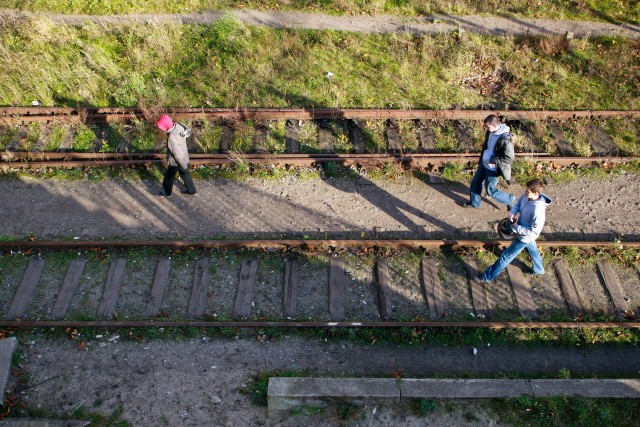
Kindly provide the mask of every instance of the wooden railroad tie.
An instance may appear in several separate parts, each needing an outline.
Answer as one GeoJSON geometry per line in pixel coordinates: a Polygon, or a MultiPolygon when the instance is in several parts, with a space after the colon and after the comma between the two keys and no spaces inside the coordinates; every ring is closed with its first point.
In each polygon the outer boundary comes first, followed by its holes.
{"type": "Polygon", "coordinates": [[[490,314],[487,295],[484,283],[479,283],[475,281],[475,277],[479,274],[476,261],[472,259],[467,259],[465,262],[466,273],[471,293],[472,300],[476,317],[488,317],[490,314]]]}
{"type": "Polygon", "coordinates": [[[127,262],[126,258],[119,257],[112,261],[108,273],[103,293],[97,312],[96,317],[99,319],[106,319],[110,318],[114,315],[120,290],[123,282],[126,264],[127,262]]]}
{"type": "Polygon", "coordinates": [[[429,315],[431,320],[437,320],[444,317],[443,298],[442,286],[438,274],[438,270],[435,258],[423,257],[421,261],[421,283],[428,307],[429,315]]]}
{"type": "Polygon", "coordinates": [[[250,316],[251,309],[253,301],[254,290],[257,273],[258,261],[254,259],[246,259],[242,261],[234,304],[233,313],[233,318],[246,318],[250,316]]]}
{"type": "Polygon", "coordinates": [[[147,302],[145,313],[145,317],[149,318],[151,317],[155,317],[159,314],[161,305],[167,284],[168,284],[170,271],[170,259],[167,257],[161,257],[158,262],[153,282],[147,302]]]}
{"type": "Polygon", "coordinates": [[[198,259],[195,265],[192,288],[187,309],[187,316],[190,318],[199,318],[203,317],[206,307],[208,289],[208,285],[210,280],[209,263],[207,259],[198,259]]]}
{"type": "Polygon", "coordinates": [[[86,264],[86,259],[76,259],[70,263],[62,285],[51,313],[51,319],[62,319],[66,315],[71,304],[71,301],[76,291],[79,286],[82,273],[86,264]]]}
{"type": "Polygon", "coordinates": [[[605,287],[609,293],[617,315],[619,319],[634,318],[635,316],[629,305],[625,299],[623,290],[617,275],[613,269],[613,268],[609,260],[599,260],[597,263],[597,267],[605,287]]]}
{"type": "Polygon", "coordinates": [[[340,257],[331,257],[330,261],[329,280],[329,313],[332,321],[339,321],[345,319],[345,292],[346,278],[344,264],[344,258],[340,257]]]}
{"type": "Polygon", "coordinates": [[[27,269],[21,281],[15,294],[9,309],[5,317],[5,320],[15,320],[21,318],[25,313],[30,303],[32,302],[35,290],[43,271],[45,263],[45,259],[38,259],[34,258],[29,261],[27,269]]]}
{"type": "Polygon", "coordinates": [[[519,311],[521,315],[533,319],[538,317],[532,295],[532,289],[530,284],[528,283],[523,274],[521,268],[510,264],[507,268],[510,281],[518,306],[519,311]]]}
{"type": "Polygon", "coordinates": [[[585,312],[579,293],[572,275],[565,260],[559,259],[553,264],[560,283],[563,294],[570,312],[574,316],[583,316],[585,312]]]}

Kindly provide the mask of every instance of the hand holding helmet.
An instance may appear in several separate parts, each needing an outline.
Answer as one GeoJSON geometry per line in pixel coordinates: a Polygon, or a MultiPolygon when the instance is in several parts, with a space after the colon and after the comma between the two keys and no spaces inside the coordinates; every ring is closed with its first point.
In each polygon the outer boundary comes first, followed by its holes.
{"type": "Polygon", "coordinates": [[[498,223],[497,227],[497,231],[499,235],[502,239],[511,240],[514,238],[517,233],[514,227],[515,217],[513,222],[511,219],[512,215],[510,213],[509,217],[502,220],[498,223]]]}

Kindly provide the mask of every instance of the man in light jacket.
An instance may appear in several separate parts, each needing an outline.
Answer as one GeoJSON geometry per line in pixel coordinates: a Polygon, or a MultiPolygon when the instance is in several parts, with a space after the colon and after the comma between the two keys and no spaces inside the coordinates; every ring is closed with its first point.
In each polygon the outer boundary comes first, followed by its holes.
{"type": "Polygon", "coordinates": [[[157,120],[156,126],[168,135],[167,150],[167,156],[168,168],[164,175],[161,192],[157,193],[159,197],[167,197],[171,196],[176,174],[179,172],[186,188],[185,193],[191,195],[197,194],[189,169],[189,155],[186,142],[186,138],[188,135],[188,129],[184,126],[178,123],[174,124],[168,115],[163,115],[157,120]]]}
{"type": "Polygon", "coordinates": [[[486,133],[481,156],[478,168],[472,179],[470,187],[470,201],[461,205],[466,208],[479,208],[481,204],[482,183],[484,182],[487,195],[502,204],[507,205],[507,209],[510,210],[516,197],[512,194],[501,191],[497,188],[500,175],[510,184],[511,176],[511,166],[514,156],[514,148],[511,139],[511,135],[509,127],[501,123],[496,115],[491,114],[484,119],[484,126],[486,133]]]}
{"type": "Polygon", "coordinates": [[[512,207],[508,219],[512,222],[516,237],[510,246],[504,250],[498,260],[483,273],[475,277],[475,282],[492,282],[522,250],[526,249],[531,257],[533,266],[529,274],[540,275],[544,273],[544,269],[541,256],[536,244],[536,240],[540,234],[544,225],[546,216],[546,209],[552,202],[550,198],[542,193],[543,185],[540,179],[535,178],[527,182],[525,192],[512,207]],[[516,223],[516,216],[520,214],[516,223]]]}

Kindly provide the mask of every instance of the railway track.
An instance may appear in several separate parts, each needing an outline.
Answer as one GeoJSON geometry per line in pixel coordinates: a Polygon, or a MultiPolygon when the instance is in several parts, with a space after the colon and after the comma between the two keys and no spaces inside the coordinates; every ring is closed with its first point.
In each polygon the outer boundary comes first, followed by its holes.
{"type": "MultiPolygon", "coordinates": [[[[397,163],[406,168],[438,168],[450,162],[476,162],[478,155],[477,139],[481,137],[472,121],[482,120],[489,112],[498,114],[517,131],[516,156],[521,159],[552,164],[560,167],[638,161],[640,157],[622,156],[625,151],[600,127],[587,123],[588,141],[584,141],[579,155],[568,129],[561,126],[557,120],[604,120],[623,119],[636,120],[640,115],[640,111],[522,111],[444,110],[232,109],[168,109],[176,121],[188,121],[194,129],[189,142],[193,166],[228,165],[240,162],[305,167],[332,162],[348,166],[356,165],[374,167],[387,163],[397,163]],[[202,153],[212,150],[205,140],[205,129],[213,121],[220,131],[213,153],[202,153]],[[238,146],[237,133],[251,133],[252,147],[238,146]],[[310,136],[301,136],[301,128],[305,123],[311,126],[310,136]],[[273,122],[287,120],[279,131],[273,130],[273,122]],[[456,140],[442,144],[443,132],[456,140]],[[543,142],[540,134],[550,134],[550,141],[543,142]],[[554,148],[550,154],[546,149],[550,142],[554,148]],[[586,144],[591,155],[584,155],[586,144]],[[368,121],[385,121],[373,125],[368,121]]],[[[121,131],[113,128],[118,123],[134,121],[152,123],[157,115],[164,111],[127,108],[95,108],[91,109],[10,107],[0,109],[0,128],[4,128],[6,150],[0,154],[0,166],[3,170],[18,169],[147,166],[162,162],[163,140],[149,124],[145,132],[153,132],[154,152],[131,152],[137,150],[121,131]],[[94,133],[90,146],[84,141],[79,153],[75,142],[76,132],[68,123],[84,126],[91,125],[84,132],[94,133]],[[56,151],[51,151],[50,133],[66,134],[56,151]],[[58,127],[56,131],[42,132],[30,128],[33,123],[44,126],[58,127]]]]}
{"type": "MultiPolygon", "coordinates": [[[[458,154],[359,154],[355,155],[345,154],[248,154],[192,154],[190,161],[191,167],[219,165],[231,165],[241,162],[250,164],[273,165],[300,167],[311,167],[322,164],[335,163],[345,166],[357,166],[376,167],[389,163],[396,163],[407,169],[416,168],[438,168],[453,162],[473,163],[477,161],[479,153],[460,153],[458,154]]],[[[0,169],[80,168],[95,167],[115,167],[148,166],[162,163],[166,156],[162,154],[152,154],[86,153],[12,153],[3,155],[3,159],[14,159],[0,161],[0,169]]],[[[550,156],[544,153],[516,153],[516,159],[537,162],[543,162],[561,167],[626,163],[640,161],[640,157],[601,156],[593,157],[564,157],[550,156]]]]}
{"type": "Polygon", "coordinates": [[[482,120],[489,114],[496,114],[508,120],[555,120],[589,118],[640,118],[640,110],[561,110],[557,111],[543,110],[415,110],[381,109],[324,109],[307,108],[295,109],[273,108],[183,108],[148,109],[116,107],[90,108],[56,107],[0,107],[0,125],[13,125],[36,122],[45,123],[55,121],[70,123],[113,123],[130,121],[134,119],[143,120],[150,120],[157,115],[166,113],[178,120],[302,120],[318,120],[322,119],[337,120],[384,120],[388,119],[407,120],[482,120]]]}
{"type": "MultiPolygon", "coordinates": [[[[633,269],[614,264],[605,256],[600,256],[594,266],[576,268],[561,258],[553,260],[544,280],[524,276],[522,266],[509,265],[508,272],[489,286],[478,284],[472,279],[484,263],[467,249],[505,245],[505,241],[373,241],[274,240],[264,241],[34,241],[0,242],[0,282],[5,304],[0,306],[0,327],[79,327],[114,328],[191,326],[248,328],[275,327],[301,328],[384,327],[575,328],[640,328],[635,316],[640,315],[640,264],[633,269]],[[142,257],[129,251],[133,248],[147,248],[142,257]],[[313,254],[324,254],[323,262],[318,263],[313,254]],[[194,250],[185,258],[180,255],[187,248],[194,250]]],[[[621,243],[540,241],[542,249],[576,246],[592,249],[638,250],[640,242],[621,243]]]]}

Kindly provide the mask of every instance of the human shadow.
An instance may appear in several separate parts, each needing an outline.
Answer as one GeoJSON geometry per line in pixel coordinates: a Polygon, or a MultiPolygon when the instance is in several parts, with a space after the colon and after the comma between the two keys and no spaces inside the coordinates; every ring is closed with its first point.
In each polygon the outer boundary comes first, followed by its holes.
{"type": "MultiPolygon", "coordinates": [[[[338,190],[344,193],[356,193],[385,214],[404,227],[406,231],[399,233],[409,236],[421,236],[426,237],[424,229],[425,222],[438,228],[438,234],[457,235],[458,230],[450,224],[440,219],[421,210],[391,194],[383,189],[370,179],[361,175],[355,179],[351,178],[336,178],[326,175],[323,179],[325,183],[338,190]],[[420,221],[415,220],[420,217],[420,221]]],[[[390,233],[385,230],[380,232],[373,232],[378,236],[390,236],[397,233],[390,233]]]]}

